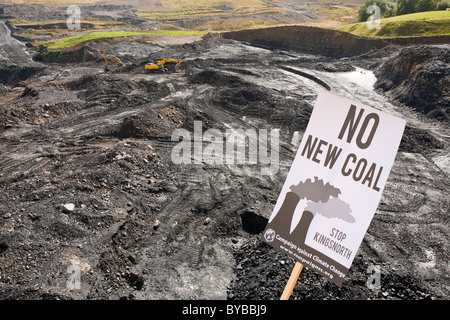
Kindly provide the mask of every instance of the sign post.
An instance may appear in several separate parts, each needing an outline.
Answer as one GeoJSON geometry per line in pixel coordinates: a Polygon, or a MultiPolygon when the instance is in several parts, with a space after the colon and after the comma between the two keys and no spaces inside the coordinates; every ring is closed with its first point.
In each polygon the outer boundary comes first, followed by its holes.
{"type": "Polygon", "coordinates": [[[405,121],[376,109],[323,90],[318,97],[309,122],[290,170],[262,237],[263,241],[298,261],[281,298],[288,300],[303,265],[325,277],[340,287],[350,267],[378,206],[385,185],[391,169],[404,131],[405,121]]]}
{"type": "Polygon", "coordinates": [[[296,262],[292,271],[289,279],[287,283],[280,299],[281,300],[289,300],[289,298],[291,294],[299,276],[303,268],[303,264],[296,262]]]}

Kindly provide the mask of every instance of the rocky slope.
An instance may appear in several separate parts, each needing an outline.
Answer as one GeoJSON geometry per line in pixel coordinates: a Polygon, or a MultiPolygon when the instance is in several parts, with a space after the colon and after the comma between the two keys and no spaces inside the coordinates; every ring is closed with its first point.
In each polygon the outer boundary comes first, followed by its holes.
{"type": "Polygon", "coordinates": [[[448,122],[450,119],[450,54],[449,46],[436,47],[428,46],[411,46],[403,49],[392,59],[384,63],[375,73],[377,77],[375,88],[387,93],[389,97],[414,109],[424,114],[428,117],[448,122]]]}

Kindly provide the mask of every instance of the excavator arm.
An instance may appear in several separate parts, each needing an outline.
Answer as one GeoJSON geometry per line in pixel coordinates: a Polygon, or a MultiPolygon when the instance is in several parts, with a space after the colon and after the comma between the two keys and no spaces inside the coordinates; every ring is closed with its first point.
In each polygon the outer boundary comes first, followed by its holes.
{"type": "Polygon", "coordinates": [[[121,69],[127,66],[119,59],[120,58],[114,57],[113,60],[117,62],[119,67],[119,69],[121,69]]]}
{"type": "Polygon", "coordinates": [[[103,55],[105,62],[105,67],[106,71],[108,68],[108,61],[111,60],[112,60],[118,63],[118,68],[119,70],[127,66],[122,62],[120,58],[116,57],[113,57],[113,58],[103,55]]]}
{"type": "Polygon", "coordinates": [[[164,71],[166,69],[165,66],[167,63],[171,64],[175,64],[175,69],[179,69],[178,68],[183,61],[182,60],[178,60],[171,58],[167,58],[157,62],[156,64],[149,64],[145,65],[145,69],[150,70],[162,70],[164,71]]]}

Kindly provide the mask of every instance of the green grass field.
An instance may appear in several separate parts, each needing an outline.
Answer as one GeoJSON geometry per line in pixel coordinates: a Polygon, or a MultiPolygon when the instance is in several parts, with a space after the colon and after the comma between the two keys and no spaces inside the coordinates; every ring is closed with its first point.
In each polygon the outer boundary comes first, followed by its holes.
{"type": "Polygon", "coordinates": [[[97,40],[111,38],[132,36],[141,35],[149,35],[165,37],[170,36],[179,36],[198,35],[200,36],[206,34],[201,32],[184,31],[174,30],[154,30],[150,31],[123,31],[101,32],[96,32],[73,36],[50,42],[47,43],[47,49],[52,50],[60,50],[66,48],[72,47],[78,44],[91,40],[97,40]]]}
{"type": "Polygon", "coordinates": [[[392,21],[411,20],[424,20],[433,19],[446,18],[450,18],[450,11],[428,11],[426,12],[422,12],[403,15],[393,17],[384,19],[386,21],[392,21]]]}
{"type": "Polygon", "coordinates": [[[450,35],[450,11],[431,11],[427,12],[424,12],[398,16],[384,19],[381,19],[381,24],[379,29],[369,29],[366,22],[351,24],[340,27],[338,30],[348,32],[358,36],[387,38],[398,37],[434,36],[441,35],[450,35]]]}

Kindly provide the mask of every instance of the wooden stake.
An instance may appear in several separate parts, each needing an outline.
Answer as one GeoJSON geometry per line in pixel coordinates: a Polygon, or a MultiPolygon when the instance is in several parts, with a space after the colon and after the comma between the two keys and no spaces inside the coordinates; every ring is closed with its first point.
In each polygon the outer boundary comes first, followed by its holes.
{"type": "Polygon", "coordinates": [[[285,287],[281,297],[280,300],[289,300],[289,298],[293,290],[299,276],[303,268],[303,264],[299,263],[301,262],[296,262],[296,263],[292,271],[289,279],[285,287]]]}

